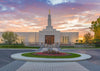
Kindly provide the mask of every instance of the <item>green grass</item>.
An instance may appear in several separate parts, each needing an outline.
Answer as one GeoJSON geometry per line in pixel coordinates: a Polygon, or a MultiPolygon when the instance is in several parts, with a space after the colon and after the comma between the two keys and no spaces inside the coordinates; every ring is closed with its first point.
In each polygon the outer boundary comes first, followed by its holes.
{"type": "Polygon", "coordinates": [[[39,47],[30,47],[22,45],[0,45],[0,49],[4,49],[2,48],[7,49],[39,49],[39,47]]]}
{"type": "Polygon", "coordinates": [[[0,48],[1,49],[40,49],[38,48],[32,47],[34,48],[0,48]]]}
{"type": "MultiPolygon", "coordinates": [[[[0,49],[39,49],[41,47],[37,47],[33,46],[35,47],[30,47],[22,45],[6,45],[2,44],[4,45],[0,45],[0,49]]],[[[61,46],[61,49],[100,49],[100,47],[90,48],[92,47],[80,47],[68,46],[61,46]]]]}
{"type": "Polygon", "coordinates": [[[100,47],[80,47],[68,46],[61,46],[61,49],[100,49],[100,47]]]}
{"type": "Polygon", "coordinates": [[[74,48],[74,46],[59,46],[62,48],[74,48]]]}
{"type": "Polygon", "coordinates": [[[37,52],[33,52],[29,53],[25,53],[21,55],[26,57],[30,57],[43,58],[74,58],[82,56],[81,55],[73,53],[68,53],[72,55],[62,56],[44,56],[36,55],[32,55],[32,53],[36,53],[37,52]]]}
{"type": "Polygon", "coordinates": [[[100,49],[100,47],[91,48],[89,47],[76,47],[74,48],[60,48],[63,49],[100,49]]]}

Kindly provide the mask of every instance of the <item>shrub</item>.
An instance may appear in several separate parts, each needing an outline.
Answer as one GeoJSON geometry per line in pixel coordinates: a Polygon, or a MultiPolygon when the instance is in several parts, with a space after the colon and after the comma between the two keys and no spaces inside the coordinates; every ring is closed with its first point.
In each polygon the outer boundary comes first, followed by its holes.
{"type": "Polygon", "coordinates": [[[1,48],[40,48],[38,47],[30,47],[22,45],[0,45],[1,48]]]}
{"type": "Polygon", "coordinates": [[[100,39],[95,39],[94,42],[96,47],[100,47],[100,39]]]}
{"type": "Polygon", "coordinates": [[[59,46],[62,48],[74,48],[74,46],[59,46]]]}
{"type": "Polygon", "coordinates": [[[26,46],[22,45],[2,45],[2,48],[24,48],[26,46]]]}

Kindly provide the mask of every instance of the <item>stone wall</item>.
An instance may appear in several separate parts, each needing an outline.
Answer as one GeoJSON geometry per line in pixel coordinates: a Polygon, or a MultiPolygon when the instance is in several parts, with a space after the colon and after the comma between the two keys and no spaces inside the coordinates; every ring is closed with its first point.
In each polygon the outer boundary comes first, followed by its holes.
{"type": "MultiPolygon", "coordinates": [[[[17,38],[19,38],[18,43],[19,41],[19,44],[22,39],[23,41],[26,45],[31,44],[35,44],[39,42],[39,33],[37,32],[16,32],[16,33],[19,37],[17,38]]],[[[4,32],[0,32],[0,43],[4,43],[1,41],[2,35],[2,33],[4,32]]]]}
{"type": "Polygon", "coordinates": [[[76,43],[76,39],[77,41],[79,37],[79,33],[77,32],[61,32],[61,38],[60,36],[61,40],[61,44],[72,44],[76,43]]]}
{"type": "MultiPolygon", "coordinates": [[[[35,32],[16,32],[18,35],[20,40],[18,41],[19,43],[21,39],[22,41],[23,39],[23,41],[26,45],[33,44],[38,44],[42,42],[45,42],[45,35],[54,35],[55,37],[55,43],[58,43],[56,42],[63,44],[72,44],[76,42],[77,39],[78,41],[78,37],[79,33],[77,32],[60,32],[55,30],[49,31],[43,30],[45,31],[35,32]]],[[[1,39],[2,35],[3,32],[0,32],[0,43],[2,43],[1,39]]]]}

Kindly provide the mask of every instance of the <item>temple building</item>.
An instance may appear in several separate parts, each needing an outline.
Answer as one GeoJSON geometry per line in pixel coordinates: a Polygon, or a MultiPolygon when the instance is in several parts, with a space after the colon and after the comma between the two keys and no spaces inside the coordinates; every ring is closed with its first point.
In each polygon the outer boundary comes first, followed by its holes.
{"type": "MultiPolygon", "coordinates": [[[[57,44],[55,43],[64,44],[73,44],[77,41],[75,40],[78,40],[79,34],[78,32],[62,32],[58,31],[55,29],[53,29],[51,17],[50,11],[49,10],[48,21],[48,26],[47,24],[46,29],[41,30],[43,31],[35,32],[15,32],[20,36],[18,37],[22,40],[18,41],[19,42],[23,41],[25,45],[39,44],[43,43],[44,44],[57,44]]],[[[0,38],[1,36],[3,32],[1,32],[0,34],[0,38]]]]}

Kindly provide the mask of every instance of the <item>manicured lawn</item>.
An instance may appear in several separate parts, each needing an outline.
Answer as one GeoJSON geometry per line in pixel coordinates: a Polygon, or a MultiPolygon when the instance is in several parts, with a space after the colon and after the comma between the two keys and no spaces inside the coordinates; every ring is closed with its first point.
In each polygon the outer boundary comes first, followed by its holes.
{"type": "Polygon", "coordinates": [[[80,47],[68,46],[61,46],[61,49],[100,49],[100,47],[80,47]]]}
{"type": "Polygon", "coordinates": [[[89,47],[85,47],[87,48],[83,47],[77,47],[73,48],[69,47],[71,48],[60,48],[63,49],[100,49],[100,47],[91,48],[89,47]]]}
{"type": "Polygon", "coordinates": [[[39,49],[41,47],[30,47],[22,45],[0,45],[0,49],[39,49]]]}
{"type": "Polygon", "coordinates": [[[46,56],[38,55],[34,55],[32,54],[37,52],[33,52],[29,53],[25,53],[21,55],[26,57],[30,57],[43,58],[74,58],[82,56],[81,55],[73,53],[68,53],[71,55],[61,56],[46,56]]]}
{"type": "Polygon", "coordinates": [[[32,47],[34,48],[0,48],[1,49],[40,49],[38,48],[32,47]]]}

